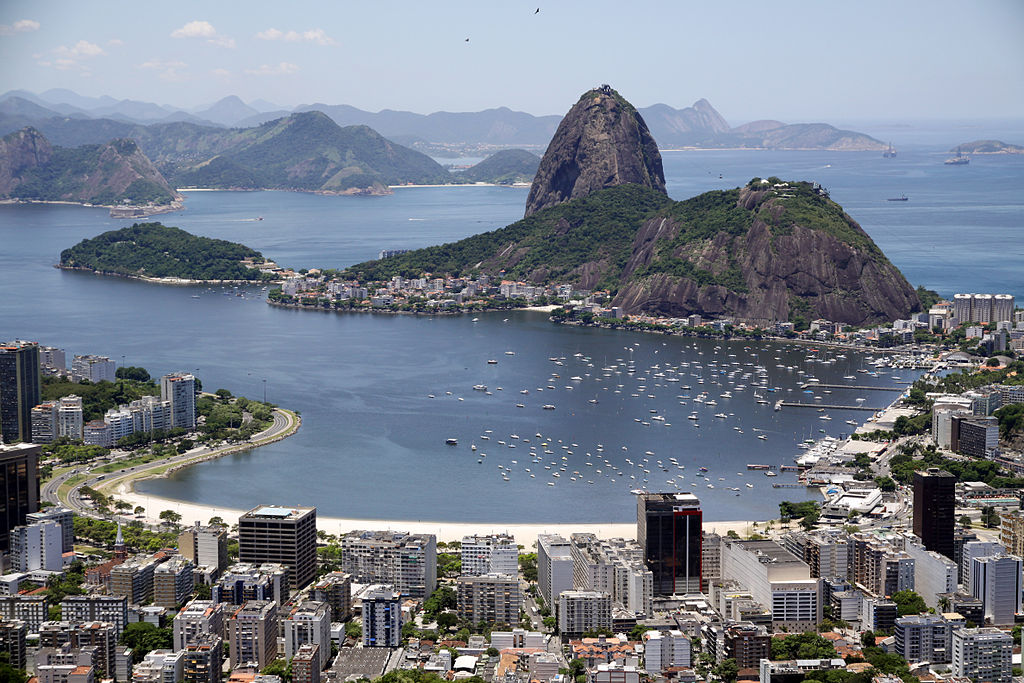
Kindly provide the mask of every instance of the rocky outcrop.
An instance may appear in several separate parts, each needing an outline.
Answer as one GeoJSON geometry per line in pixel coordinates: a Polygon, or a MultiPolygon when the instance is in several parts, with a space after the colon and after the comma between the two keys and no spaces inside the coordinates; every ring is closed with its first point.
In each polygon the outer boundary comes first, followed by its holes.
{"type": "Polygon", "coordinates": [[[809,320],[819,318],[856,325],[900,319],[921,307],[915,291],[898,270],[884,256],[858,224],[844,214],[826,216],[830,227],[843,220],[847,225],[829,229],[789,214],[788,201],[816,201],[816,208],[839,208],[824,197],[800,197],[798,188],[779,192],[755,190],[749,187],[742,190],[735,204],[753,216],[743,231],[722,230],[695,241],[680,243],[675,235],[688,229],[685,221],[665,215],[648,219],[636,233],[629,262],[613,304],[630,313],[645,312],[670,316],[683,316],[695,313],[719,317],[727,316],[754,322],[789,320],[799,316],[809,320]],[[687,262],[695,275],[687,276],[665,266],[668,261],[663,252],[668,245],[672,258],[687,262]]]}
{"type": "Polygon", "coordinates": [[[26,200],[83,202],[106,205],[159,205],[170,204],[180,198],[152,163],[143,153],[135,141],[130,139],[117,139],[105,144],[68,148],[53,147],[36,129],[26,128],[0,139],[0,197],[26,200]]]}
{"type": "Polygon", "coordinates": [[[525,215],[529,216],[543,209],[586,196],[599,190],[623,184],[637,184],[665,193],[665,181],[660,152],[643,119],[633,106],[607,85],[585,93],[563,118],[542,159],[528,196],[525,215]]]}
{"type": "Polygon", "coordinates": [[[33,128],[29,127],[10,134],[0,140],[0,196],[10,196],[15,188],[20,185],[26,172],[47,163],[53,154],[53,148],[43,135],[33,128]]]}

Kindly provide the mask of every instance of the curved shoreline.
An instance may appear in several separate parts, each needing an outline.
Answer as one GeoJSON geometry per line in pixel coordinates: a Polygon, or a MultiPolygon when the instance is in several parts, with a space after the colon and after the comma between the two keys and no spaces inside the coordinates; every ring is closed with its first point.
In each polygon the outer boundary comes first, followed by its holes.
{"type": "Polygon", "coordinates": [[[178,286],[207,285],[259,285],[280,284],[281,280],[263,280],[259,279],[249,280],[199,280],[183,278],[159,278],[97,270],[82,266],[68,266],[57,263],[53,267],[60,270],[82,272],[107,277],[115,277],[146,282],[156,284],[178,286]]]}

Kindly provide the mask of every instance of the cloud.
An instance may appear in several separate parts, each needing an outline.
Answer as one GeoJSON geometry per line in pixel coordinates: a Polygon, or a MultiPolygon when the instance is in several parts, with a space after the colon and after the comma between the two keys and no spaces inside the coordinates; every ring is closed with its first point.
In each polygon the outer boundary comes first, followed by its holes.
{"type": "Polygon", "coordinates": [[[42,66],[51,66],[59,70],[84,69],[88,68],[82,62],[94,57],[106,54],[100,46],[85,40],[80,40],[72,46],[59,46],[51,51],[49,59],[45,59],[45,55],[36,55],[36,58],[45,60],[37,63],[42,66]]]}
{"type": "Polygon", "coordinates": [[[0,24],[0,36],[12,35],[16,33],[23,33],[37,31],[41,26],[39,22],[28,19],[17,20],[12,25],[0,24]]]}
{"type": "Polygon", "coordinates": [[[107,41],[107,45],[111,47],[123,46],[125,44],[122,40],[114,38],[107,41]]]}
{"type": "Polygon", "coordinates": [[[221,68],[218,68],[211,70],[211,74],[218,77],[223,78],[228,78],[231,76],[231,72],[227,69],[221,68]]]}
{"type": "Polygon", "coordinates": [[[205,39],[207,43],[221,47],[234,48],[236,43],[233,38],[219,34],[210,22],[197,20],[186,23],[185,25],[171,32],[170,36],[173,38],[196,38],[205,39]]]}
{"type": "Polygon", "coordinates": [[[333,45],[337,43],[321,28],[317,28],[299,32],[299,31],[290,30],[286,32],[275,28],[271,28],[264,31],[257,33],[255,37],[259,39],[271,41],[302,42],[315,43],[321,45],[333,45]]]}
{"type": "Polygon", "coordinates": [[[256,69],[248,69],[244,72],[251,75],[265,76],[284,75],[295,73],[299,70],[298,66],[292,63],[285,62],[281,62],[276,65],[270,65],[264,64],[256,69]]]}
{"type": "Polygon", "coordinates": [[[177,60],[169,61],[156,59],[152,59],[137,65],[142,69],[149,69],[159,71],[158,77],[162,80],[168,82],[181,82],[187,80],[188,76],[180,71],[188,67],[186,63],[177,60]]]}

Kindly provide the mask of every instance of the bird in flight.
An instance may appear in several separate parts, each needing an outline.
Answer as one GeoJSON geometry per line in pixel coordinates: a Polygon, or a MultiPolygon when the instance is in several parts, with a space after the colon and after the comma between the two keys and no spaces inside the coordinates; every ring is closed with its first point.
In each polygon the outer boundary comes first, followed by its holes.
{"type": "Polygon", "coordinates": [[[538,14],[540,12],[540,8],[539,7],[535,10],[535,14],[538,14]]]}
{"type": "Polygon", "coordinates": [[[469,42],[470,40],[471,39],[467,38],[466,37],[465,42],[469,42]]]}

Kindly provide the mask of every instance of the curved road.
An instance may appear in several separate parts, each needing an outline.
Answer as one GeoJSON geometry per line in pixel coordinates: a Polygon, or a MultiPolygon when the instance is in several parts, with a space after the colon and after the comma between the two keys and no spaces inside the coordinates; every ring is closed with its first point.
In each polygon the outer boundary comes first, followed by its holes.
{"type": "Polygon", "coordinates": [[[112,473],[93,473],[88,465],[70,470],[48,481],[41,489],[42,500],[66,506],[77,514],[95,515],[94,511],[82,497],[81,488],[85,486],[95,487],[102,482],[103,488],[110,488],[126,481],[143,478],[147,472],[192,461],[198,462],[227,451],[242,450],[259,446],[297,430],[301,421],[294,413],[274,408],[272,424],[268,429],[253,435],[249,441],[243,444],[232,444],[213,449],[205,448],[195,449],[182,455],[134,466],[112,473]],[[66,481],[79,474],[86,474],[85,478],[68,491],[64,500],[59,499],[58,490],[66,481]]]}

